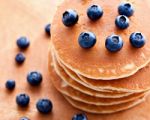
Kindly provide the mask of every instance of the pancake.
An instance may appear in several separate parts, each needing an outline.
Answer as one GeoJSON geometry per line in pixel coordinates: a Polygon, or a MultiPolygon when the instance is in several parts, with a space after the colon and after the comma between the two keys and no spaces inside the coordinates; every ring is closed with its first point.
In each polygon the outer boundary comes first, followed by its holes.
{"type": "Polygon", "coordinates": [[[58,71],[51,67],[48,69],[50,70],[51,80],[57,90],[63,94],[72,98],[73,99],[84,103],[96,105],[112,105],[116,104],[125,103],[131,101],[133,101],[145,95],[143,94],[145,93],[138,93],[130,95],[125,97],[119,98],[100,98],[99,96],[99,98],[88,95],[83,93],[79,91],[74,89],[71,87],[64,81],[58,76],[60,75],[55,72],[58,71]]]}
{"type": "Polygon", "coordinates": [[[143,102],[144,102],[145,98],[141,98],[138,100],[133,101],[131,102],[125,103],[118,105],[104,106],[100,106],[90,105],[82,102],[76,101],[72,99],[69,97],[65,96],[66,100],[73,106],[76,108],[77,108],[86,112],[98,114],[108,114],[117,112],[129,109],[143,102]]]}
{"type": "Polygon", "coordinates": [[[124,103],[135,100],[145,95],[143,94],[145,93],[138,93],[132,94],[128,96],[119,98],[102,98],[102,97],[100,98],[91,96],[83,93],[79,91],[74,89],[71,87],[64,81],[58,76],[60,75],[55,72],[58,70],[53,69],[53,71],[51,73],[51,79],[53,83],[57,90],[61,92],[63,94],[70,97],[75,100],[89,104],[98,105],[112,105],[117,104],[124,103]]]}
{"type": "Polygon", "coordinates": [[[66,66],[73,71],[88,78],[106,80],[110,80],[128,77],[136,73],[140,69],[146,66],[150,61],[150,40],[148,40],[150,37],[149,30],[150,26],[149,22],[150,16],[149,14],[150,8],[148,4],[145,4],[145,2],[150,3],[149,0],[135,0],[133,3],[133,0],[124,0],[129,2],[131,1],[135,9],[135,12],[133,16],[129,18],[130,20],[130,25],[128,29],[124,30],[117,29],[114,22],[116,17],[118,14],[117,10],[118,6],[121,2],[121,0],[109,0],[109,2],[102,0],[77,0],[71,1],[71,5],[69,0],[65,0],[59,7],[53,19],[51,30],[51,38],[57,58],[66,66]],[[112,53],[107,51],[105,47],[105,38],[113,34],[116,34],[121,36],[124,41],[124,46],[122,50],[116,53],[112,53]],[[79,46],[78,42],[78,38],[81,32],[85,32],[86,31],[90,31],[96,34],[97,39],[97,43],[93,48],[89,49],[84,49],[79,46]],[[71,27],[65,27],[62,22],[62,18],[63,12],[68,9],[72,9],[76,10],[79,15],[79,21],[75,26],[71,27]],[[88,7],[93,4],[99,4],[103,9],[104,13],[103,17],[99,20],[95,22],[91,22],[87,16],[86,12],[88,7]],[[138,49],[131,46],[129,41],[129,37],[131,33],[139,31],[144,34],[147,40],[146,45],[142,48],[138,49]]]}
{"type": "Polygon", "coordinates": [[[112,90],[120,91],[125,92],[141,92],[148,91],[150,88],[150,81],[149,74],[150,68],[150,64],[144,68],[140,70],[135,74],[127,78],[124,78],[116,80],[110,81],[96,80],[87,78],[81,75],[75,73],[61,63],[61,65],[66,72],[67,74],[75,78],[73,79],[75,80],[83,85],[85,85],[85,86],[98,91],[103,89],[112,90]],[[77,76],[79,77],[76,77],[77,76]]]}
{"type": "MultiPolygon", "coordinates": [[[[106,92],[102,91],[96,91],[88,88],[78,83],[72,79],[66,74],[65,73],[63,69],[56,63],[55,62],[56,62],[54,59],[53,67],[54,65],[55,71],[59,76],[60,76],[62,80],[66,82],[66,84],[67,84],[76,90],[88,95],[97,97],[108,98],[119,98],[131,95],[134,93],[129,93],[121,92],[113,91],[109,92],[111,91],[108,92],[104,91],[106,92]]],[[[49,68],[51,67],[50,65],[49,68]]]]}

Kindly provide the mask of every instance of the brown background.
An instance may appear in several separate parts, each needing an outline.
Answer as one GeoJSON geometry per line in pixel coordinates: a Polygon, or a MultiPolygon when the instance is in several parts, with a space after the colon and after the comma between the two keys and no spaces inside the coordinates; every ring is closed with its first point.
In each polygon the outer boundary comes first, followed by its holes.
{"type": "MultiPolygon", "coordinates": [[[[67,103],[64,99],[56,90],[52,85],[50,81],[50,76],[48,72],[47,61],[48,50],[48,46],[50,39],[45,35],[44,28],[47,23],[51,20],[56,8],[56,6],[62,0],[0,0],[0,120],[18,120],[22,116],[27,116],[33,120],[70,120],[75,113],[82,112],[75,109],[67,103]],[[16,45],[16,39],[21,36],[27,36],[31,41],[31,45],[27,51],[25,51],[26,59],[25,63],[21,66],[16,65],[14,60],[15,56],[19,51],[16,45]],[[36,102],[39,98],[44,98],[50,98],[53,102],[54,108],[52,113],[48,115],[42,115],[38,113],[35,106],[36,102]],[[32,87],[27,83],[26,78],[28,71],[36,70],[42,72],[44,78],[41,86],[37,87],[32,87]],[[28,108],[24,109],[18,108],[15,101],[15,96],[20,93],[25,93],[29,94],[31,98],[31,102],[28,108]],[[16,89],[12,92],[7,91],[5,88],[5,83],[7,79],[15,79],[17,84],[16,85],[16,89]]],[[[119,113],[110,115],[96,115],[88,114],[89,120],[150,120],[150,96],[146,102],[137,107],[124,112],[119,113]]]]}

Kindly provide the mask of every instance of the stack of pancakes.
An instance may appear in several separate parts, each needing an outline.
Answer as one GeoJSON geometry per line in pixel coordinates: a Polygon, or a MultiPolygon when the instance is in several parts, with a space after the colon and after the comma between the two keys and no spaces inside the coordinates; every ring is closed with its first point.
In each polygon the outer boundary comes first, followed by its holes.
{"type": "Polygon", "coordinates": [[[70,0],[65,0],[59,7],[54,17],[51,28],[51,38],[49,60],[49,69],[51,76],[51,80],[58,91],[62,93],[68,102],[77,108],[87,112],[96,113],[112,113],[128,109],[142,102],[146,97],[150,89],[150,46],[150,41],[148,40],[150,37],[150,21],[150,17],[149,13],[150,9],[149,2],[148,0],[127,0],[127,2],[131,2],[135,9],[135,14],[130,19],[131,23],[129,28],[125,30],[121,30],[117,29],[114,23],[115,18],[118,14],[117,10],[118,6],[121,2],[120,0],[109,0],[109,2],[102,0],[74,0],[70,2],[70,0]],[[116,53],[112,53],[108,51],[105,47],[105,43],[106,37],[114,33],[120,35],[123,39],[125,43],[122,50],[116,53]],[[91,31],[96,34],[97,39],[97,43],[93,48],[89,49],[82,49],[78,43],[78,38],[81,32],[85,32],[86,31],[91,31]],[[72,9],[76,10],[79,16],[79,22],[74,26],[69,28],[64,26],[62,22],[62,13],[68,9],[72,9]],[[87,18],[86,12],[88,7],[94,4],[98,4],[103,8],[104,12],[103,18],[96,22],[92,22],[87,18]],[[132,33],[138,31],[142,32],[145,35],[147,40],[145,46],[141,48],[133,48],[129,41],[129,37],[132,33]]]}

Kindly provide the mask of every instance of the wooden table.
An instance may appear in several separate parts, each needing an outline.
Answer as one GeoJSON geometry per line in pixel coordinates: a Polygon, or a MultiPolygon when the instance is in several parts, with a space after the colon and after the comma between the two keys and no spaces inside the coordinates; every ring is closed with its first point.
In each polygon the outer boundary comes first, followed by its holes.
{"type": "MultiPolygon", "coordinates": [[[[44,28],[46,24],[50,22],[55,11],[56,7],[62,0],[0,0],[0,60],[0,120],[19,120],[20,117],[25,116],[29,117],[32,120],[70,120],[75,113],[82,112],[74,108],[64,100],[64,99],[56,90],[52,85],[50,81],[51,76],[49,75],[47,62],[48,48],[49,43],[50,39],[45,35],[44,28]],[[26,56],[26,60],[24,64],[20,66],[17,66],[14,59],[16,54],[21,51],[16,47],[16,39],[21,36],[27,36],[31,40],[31,44],[29,48],[24,52],[26,56]],[[53,103],[54,108],[52,113],[48,115],[43,115],[38,113],[35,106],[36,102],[39,98],[46,98],[44,97],[51,99],[53,103]],[[43,75],[43,81],[40,87],[31,87],[27,82],[26,77],[29,72],[35,70],[40,71],[43,75]],[[15,100],[17,93],[26,93],[30,95],[31,100],[30,104],[28,108],[24,109],[17,107],[15,100]],[[5,87],[5,83],[7,79],[16,79],[16,86],[15,90],[11,92],[7,91],[5,87]]],[[[147,101],[139,106],[124,112],[119,113],[110,115],[97,115],[87,114],[89,119],[90,120],[150,120],[150,114],[148,114],[150,111],[150,97],[147,101]]]]}

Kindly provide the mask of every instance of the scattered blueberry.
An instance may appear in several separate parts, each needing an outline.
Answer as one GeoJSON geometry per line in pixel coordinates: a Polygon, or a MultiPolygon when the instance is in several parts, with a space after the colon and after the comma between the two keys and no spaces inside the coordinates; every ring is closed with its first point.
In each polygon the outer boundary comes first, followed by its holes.
{"type": "Polygon", "coordinates": [[[16,102],[19,106],[24,107],[28,106],[28,105],[30,101],[30,97],[26,94],[19,94],[18,96],[17,94],[16,101],[16,102]]]}
{"type": "Polygon", "coordinates": [[[117,17],[115,21],[116,26],[120,29],[125,29],[129,27],[129,20],[126,16],[122,15],[121,15],[117,17]]]}
{"type": "Polygon", "coordinates": [[[96,5],[93,5],[89,7],[87,11],[87,14],[89,18],[93,21],[95,21],[99,19],[103,16],[103,10],[100,6],[96,5]]]}
{"type": "Polygon", "coordinates": [[[7,89],[11,90],[15,88],[15,81],[13,80],[8,80],[5,85],[7,89]]]}
{"type": "Polygon", "coordinates": [[[124,15],[128,17],[132,16],[134,13],[134,9],[132,4],[128,3],[121,3],[118,8],[118,11],[120,15],[124,15]]]}
{"type": "Polygon", "coordinates": [[[145,36],[141,33],[139,32],[134,32],[136,33],[132,33],[130,37],[130,43],[131,43],[133,47],[138,48],[140,48],[144,46],[146,42],[145,36]]]}
{"type": "Polygon", "coordinates": [[[88,120],[87,116],[86,115],[82,113],[83,114],[79,113],[81,114],[77,114],[73,116],[72,120],[88,120]]]}
{"type": "Polygon", "coordinates": [[[30,72],[27,76],[27,80],[31,85],[35,86],[39,85],[42,81],[43,77],[42,79],[42,74],[36,71],[32,71],[34,72],[30,72]]]}
{"type": "Polygon", "coordinates": [[[40,113],[47,114],[51,112],[53,107],[52,102],[50,100],[46,99],[41,99],[37,102],[36,107],[40,113]]]}
{"type": "Polygon", "coordinates": [[[96,43],[96,37],[94,33],[90,32],[82,32],[79,36],[78,40],[79,44],[82,48],[89,48],[93,47],[96,43]]]}
{"type": "Polygon", "coordinates": [[[17,54],[15,58],[15,59],[18,64],[22,64],[25,60],[25,55],[24,54],[20,52],[20,53],[17,54]]]}
{"type": "Polygon", "coordinates": [[[62,21],[65,26],[69,27],[75,25],[78,21],[78,17],[79,19],[77,12],[75,10],[69,9],[67,10],[63,13],[62,21]]]}
{"type": "Polygon", "coordinates": [[[116,52],[120,50],[123,46],[123,41],[121,37],[117,35],[110,35],[112,36],[107,37],[105,44],[106,48],[111,52],[116,52]]]}
{"type": "Polygon", "coordinates": [[[30,119],[26,117],[22,117],[22,118],[19,119],[21,120],[30,120],[30,119]]]}
{"type": "Polygon", "coordinates": [[[50,35],[51,34],[50,30],[51,28],[51,24],[47,24],[45,27],[45,33],[46,31],[47,35],[50,35]]]}
{"type": "Polygon", "coordinates": [[[29,38],[28,40],[26,37],[19,37],[21,38],[17,39],[17,44],[19,48],[24,49],[28,48],[28,47],[30,44],[29,38]]]}

